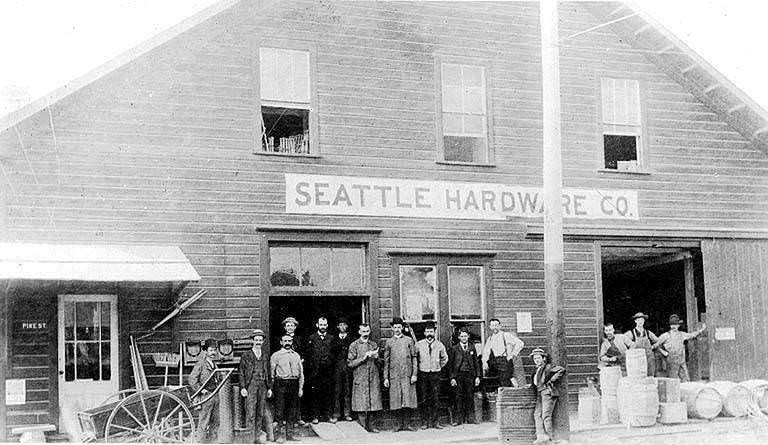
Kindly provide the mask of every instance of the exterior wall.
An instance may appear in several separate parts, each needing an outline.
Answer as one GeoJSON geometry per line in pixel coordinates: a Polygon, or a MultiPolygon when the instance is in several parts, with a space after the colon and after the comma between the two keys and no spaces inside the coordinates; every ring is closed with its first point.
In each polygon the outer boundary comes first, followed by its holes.
{"type": "MultiPolygon", "coordinates": [[[[260,228],[357,228],[380,229],[378,265],[380,318],[392,316],[390,250],[495,250],[493,306],[505,325],[513,327],[516,310],[534,313],[534,334],[522,337],[529,346],[545,344],[542,242],[527,239],[521,222],[285,215],[283,173],[342,175],[538,186],[541,182],[541,97],[538,10],[535,4],[506,2],[496,4],[323,2],[297,1],[260,6],[260,2],[244,2],[136,60],[0,135],[6,158],[1,160],[7,173],[5,238],[13,241],[160,244],[179,245],[200,274],[207,294],[177,320],[178,338],[241,337],[260,321],[260,228]],[[255,130],[258,48],[260,44],[308,48],[314,50],[320,158],[258,155],[255,130]],[[459,166],[436,163],[436,55],[448,55],[488,66],[495,167],[459,166]]],[[[563,169],[565,186],[595,189],[627,189],[639,191],[640,220],[630,222],[566,220],[566,228],[653,235],[668,230],[689,237],[693,230],[764,231],[768,204],[768,159],[647,60],[611,34],[600,30],[568,40],[562,49],[563,169]],[[642,83],[650,174],[603,172],[598,113],[599,76],[635,77],[642,83]]],[[[594,370],[598,346],[593,244],[574,241],[566,244],[566,299],[571,381],[575,384],[594,370]]],[[[575,3],[561,7],[563,37],[601,23],[575,3]]]]}

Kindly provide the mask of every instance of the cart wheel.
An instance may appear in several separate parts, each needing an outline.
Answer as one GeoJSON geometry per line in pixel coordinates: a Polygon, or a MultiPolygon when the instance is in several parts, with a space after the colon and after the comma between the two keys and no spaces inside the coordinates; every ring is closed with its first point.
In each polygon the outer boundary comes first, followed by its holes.
{"type": "Polygon", "coordinates": [[[122,400],[133,394],[137,391],[135,388],[130,388],[128,389],[124,389],[110,395],[102,402],[95,406],[103,406],[115,402],[122,400]]]}
{"type": "Polygon", "coordinates": [[[173,394],[162,390],[145,390],[134,393],[118,403],[109,415],[105,429],[105,442],[180,443],[194,440],[195,426],[193,417],[187,406],[180,398],[173,394]]]}

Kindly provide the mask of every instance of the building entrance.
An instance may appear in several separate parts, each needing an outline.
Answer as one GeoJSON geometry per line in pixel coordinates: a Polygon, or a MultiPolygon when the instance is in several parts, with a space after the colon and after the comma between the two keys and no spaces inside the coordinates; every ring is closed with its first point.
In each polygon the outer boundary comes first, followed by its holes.
{"type": "MultiPolygon", "coordinates": [[[[698,249],[675,247],[602,246],[601,253],[602,296],[604,321],[613,323],[617,332],[625,333],[634,327],[633,314],[642,312],[648,315],[645,327],[657,336],[669,330],[668,319],[671,314],[678,314],[685,322],[680,330],[691,331],[697,329],[699,321],[706,321],[701,254],[698,249]]],[[[694,380],[709,377],[708,344],[704,336],[688,342],[687,359],[690,378],[694,380]]]]}
{"type": "Polygon", "coordinates": [[[368,317],[367,297],[357,296],[315,296],[302,295],[298,296],[270,296],[270,341],[271,351],[275,351],[279,346],[280,336],[283,332],[282,321],[289,316],[296,318],[299,323],[297,333],[305,339],[315,331],[317,319],[322,316],[326,317],[329,322],[329,331],[335,335],[339,318],[343,317],[347,319],[350,333],[353,337],[357,337],[358,325],[362,322],[368,322],[368,317]]]}

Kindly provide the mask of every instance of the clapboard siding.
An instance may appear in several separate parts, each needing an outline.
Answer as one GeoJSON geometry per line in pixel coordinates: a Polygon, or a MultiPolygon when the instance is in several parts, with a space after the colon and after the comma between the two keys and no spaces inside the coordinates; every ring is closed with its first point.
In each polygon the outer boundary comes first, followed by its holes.
{"type": "MultiPolygon", "coordinates": [[[[529,347],[546,345],[542,242],[524,239],[525,229],[519,222],[369,217],[285,215],[283,173],[342,175],[541,186],[541,89],[538,6],[524,3],[326,2],[279,2],[265,9],[253,2],[244,2],[78,91],[0,135],[0,143],[10,156],[3,159],[5,238],[20,241],[179,245],[201,275],[207,295],[177,318],[177,339],[243,336],[261,321],[260,227],[302,228],[317,226],[378,229],[379,317],[392,317],[391,251],[448,249],[496,251],[493,263],[493,307],[506,326],[514,329],[516,311],[532,311],[535,332],[522,336],[529,347]],[[259,44],[301,46],[313,49],[320,158],[255,155],[256,66],[259,44]],[[492,167],[437,165],[436,55],[458,56],[469,63],[486,63],[496,166],[492,167]]],[[[638,190],[641,220],[625,222],[565,220],[595,228],[621,228],[628,236],[645,228],[682,228],[764,230],[768,205],[768,159],[702,103],[615,35],[603,29],[568,40],[561,51],[564,186],[573,188],[638,190]],[[600,172],[599,76],[636,77],[643,85],[649,176],[600,172]]],[[[565,244],[566,319],[573,389],[595,370],[598,322],[593,244],[573,241],[565,244]]],[[[132,300],[129,305],[147,308],[128,324],[132,333],[143,332],[165,315],[169,303],[157,295],[147,300],[132,300]]],[[[564,37],[601,23],[576,2],[562,8],[561,33],[564,37]]],[[[148,338],[145,353],[169,349],[170,327],[148,338]]],[[[155,384],[160,371],[146,367],[155,384]]]]}

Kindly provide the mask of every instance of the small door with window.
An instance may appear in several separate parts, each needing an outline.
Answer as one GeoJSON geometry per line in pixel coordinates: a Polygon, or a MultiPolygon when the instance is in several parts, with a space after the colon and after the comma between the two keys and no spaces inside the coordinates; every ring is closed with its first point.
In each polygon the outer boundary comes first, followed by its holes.
{"type": "Polygon", "coordinates": [[[59,399],[62,427],[68,432],[79,435],[75,416],[77,411],[91,408],[98,405],[119,389],[118,374],[118,350],[117,297],[113,295],[60,295],[58,303],[58,353],[59,399]]]}

